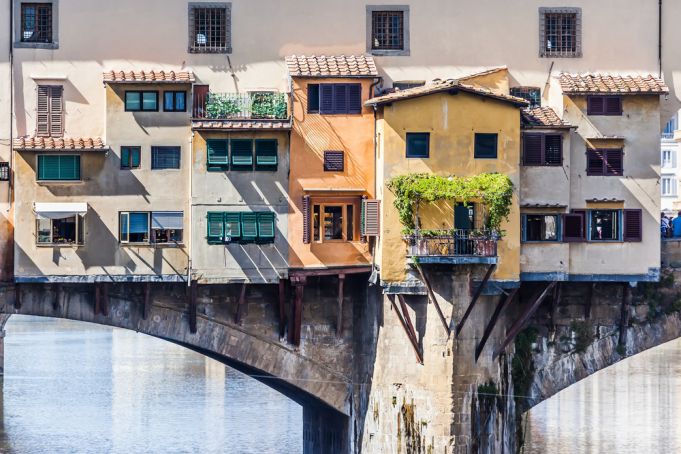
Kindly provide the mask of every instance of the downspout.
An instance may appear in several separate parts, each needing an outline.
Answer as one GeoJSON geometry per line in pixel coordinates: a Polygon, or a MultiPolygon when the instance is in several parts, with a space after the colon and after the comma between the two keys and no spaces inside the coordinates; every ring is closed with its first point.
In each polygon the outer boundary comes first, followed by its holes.
{"type": "Polygon", "coordinates": [[[13,136],[14,90],[13,48],[13,16],[14,12],[13,7],[13,1],[11,0],[9,2],[9,55],[9,86],[10,94],[9,98],[10,102],[9,111],[9,145],[10,149],[9,166],[10,178],[8,192],[8,199],[7,201],[9,205],[8,211],[10,211],[13,198],[14,180],[14,159],[13,136]]]}
{"type": "Polygon", "coordinates": [[[658,0],[658,54],[659,76],[660,80],[663,76],[662,57],[662,8],[663,8],[662,4],[662,0],[658,0]]]}
{"type": "MultiPolygon", "coordinates": [[[[373,141],[374,153],[374,197],[378,197],[378,172],[377,168],[378,164],[378,151],[377,128],[377,107],[374,103],[373,107],[374,127],[373,141]]],[[[378,240],[376,238],[373,243],[372,252],[372,263],[371,270],[373,275],[376,268],[376,256],[375,258],[377,244],[378,240]]],[[[383,82],[382,77],[378,77],[370,86],[370,96],[374,97],[374,88],[383,82]]]]}
{"type": "Polygon", "coordinates": [[[191,287],[192,268],[193,240],[192,242],[193,228],[193,189],[192,182],[194,150],[193,147],[194,132],[192,130],[189,141],[190,149],[190,154],[189,165],[190,163],[188,182],[189,180],[189,202],[188,225],[188,229],[189,231],[187,236],[188,240],[188,255],[187,278],[187,286],[191,287]]]}

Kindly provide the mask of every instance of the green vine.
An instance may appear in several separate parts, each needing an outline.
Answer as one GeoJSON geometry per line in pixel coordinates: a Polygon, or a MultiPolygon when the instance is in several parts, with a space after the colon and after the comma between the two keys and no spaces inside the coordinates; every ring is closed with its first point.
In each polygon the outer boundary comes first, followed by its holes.
{"type": "Polygon", "coordinates": [[[433,202],[443,200],[455,200],[466,204],[473,201],[479,201],[486,205],[489,210],[485,228],[499,232],[501,223],[508,218],[513,194],[513,184],[507,176],[499,173],[483,173],[474,176],[466,177],[451,176],[447,177],[429,174],[411,174],[394,177],[388,181],[387,187],[395,196],[394,206],[398,210],[401,223],[408,229],[415,229],[415,218],[419,205],[423,202],[433,202]]]}

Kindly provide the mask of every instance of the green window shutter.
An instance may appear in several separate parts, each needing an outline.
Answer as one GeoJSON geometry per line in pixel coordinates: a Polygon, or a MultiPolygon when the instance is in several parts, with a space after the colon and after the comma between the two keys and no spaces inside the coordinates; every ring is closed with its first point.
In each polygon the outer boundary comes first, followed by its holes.
{"type": "Polygon", "coordinates": [[[232,139],[230,142],[232,160],[231,162],[233,166],[242,167],[250,167],[253,163],[253,140],[241,139],[232,139]]]}
{"type": "Polygon", "coordinates": [[[127,168],[129,167],[130,159],[130,148],[126,147],[121,147],[121,168],[127,168]]]}
{"type": "Polygon", "coordinates": [[[80,180],[80,155],[38,155],[38,180],[80,180]]]}
{"type": "Polygon", "coordinates": [[[275,229],[274,223],[275,219],[274,213],[270,212],[263,212],[258,214],[258,235],[259,239],[264,240],[270,240],[270,241],[274,239],[275,229]]]}
{"type": "Polygon", "coordinates": [[[59,156],[38,155],[38,180],[55,180],[59,179],[59,156]]]}
{"type": "Polygon", "coordinates": [[[256,165],[260,166],[275,167],[277,164],[277,155],[278,143],[276,139],[265,139],[261,140],[256,140],[255,143],[256,165]]]}
{"type": "Polygon", "coordinates": [[[228,147],[228,140],[221,140],[213,139],[211,140],[207,140],[207,153],[208,165],[211,166],[216,165],[220,166],[229,164],[228,147]]]}
{"type": "Polygon", "coordinates": [[[247,241],[253,241],[257,238],[258,234],[257,217],[257,213],[241,213],[241,236],[242,240],[247,241]]]}
{"type": "Polygon", "coordinates": [[[133,168],[139,168],[141,164],[141,150],[139,147],[135,147],[130,149],[131,155],[131,164],[133,168]]]}
{"type": "Polygon", "coordinates": [[[232,239],[237,239],[241,237],[241,217],[239,213],[225,213],[225,237],[229,237],[232,239]]]}
{"type": "Polygon", "coordinates": [[[223,223],[224,215],[222,212],[207,212],[207,238],[209,243],[219,243],[223,241],[224,233],[224,221],[223,223]]]}
{"type": "Polygon", "coordinates": [[[63,155],[59,156],[60,160],[59,165],[59,180],[80,180],[80,156],[76,155],[63,155]]]}

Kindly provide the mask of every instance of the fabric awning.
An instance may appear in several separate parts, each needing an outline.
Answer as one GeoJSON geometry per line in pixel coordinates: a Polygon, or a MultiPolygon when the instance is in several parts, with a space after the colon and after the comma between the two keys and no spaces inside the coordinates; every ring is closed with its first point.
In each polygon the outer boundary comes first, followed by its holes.
{"type": "Polygon", "coordinates": [[[88,207],[86,202],[68,203],[46,203],[34,202],[34,211],[38,219],[62,219],[78,215],[85,215],[88,207]]]}
{"type": "Polygon", "coordinates": [[[165,229],[178,230],[183,229],[183,212],[152,212],[152,228],[157,229],[165,229]]]}

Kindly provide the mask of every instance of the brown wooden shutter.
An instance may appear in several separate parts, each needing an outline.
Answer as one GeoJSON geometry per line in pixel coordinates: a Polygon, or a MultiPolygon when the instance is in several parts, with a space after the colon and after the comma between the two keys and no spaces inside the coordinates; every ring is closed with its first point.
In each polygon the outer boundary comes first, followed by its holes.
{"type": "Polygon", "coordinates": [[[626,242],[638,242],[642,241],[642,209],[625,209],[623,212],[623,240],[626,242]]]}
{"type": "Polygon", "coordinates": [[[622,98],[619,96],[607,96],[604,101],[604,115],[622,115],[622,98]]]}
{"type": "Polygon", "coordinates": [[[307,196],[303,196],[303,205],[302,209],[303,219],[303,244],[310,244],[310,196],[305,195],[307,196]]]}
{"type": "Polygon", "coordinates": [[[581,242],[585,240],[585,212],[574,212],[569,214],[563,214],[563,242],[581,242]]]}
{"type": "Polygon", "coordinates": [[[623,174],[623,149],[608,149],[606,150],[602,150],[602,154],[604,155],[605,159],[605,175],[614,175],[619,176],[623,174]]]}
{"type": "Polygon", "coordinates": [[[603,115],[605,111],[605,102],[604,97],[600,96],[588,96],[587,99],[587,115],[603,115]]]}
{"type": "Polygon", "coordinates": [[[524,139],[524,143],[523,164],[527,166],[538,166],[543,165],[543,156],[542,149],[543,135],[539,134],[524,134],[523,139],[524,139]]]}
{"type": "Polygon", "coordinates": [[[193,90],[193,118],[205,118],[205,111],[206,103],[209,91],[209,85],[194,85],[193,90]]]}
{"type": "Polygon", "coordinates": [[[64,120],[63,97],[63,86],[50,86],[49,127],[49,135],[52,137],[59,137],[63,136],[64,130],[64,120]]]}
{"type": "Polygon", "coordinates": [[[51,86],[38,86],[37,93],[37,104],[36,127],[36,136],[41,137],[49,137],[50,133],[50,98],[51,86]]]}
{"type": "Polygon", "coordinates": [[[335,171],[340,172],[344,171],[344,151],[330,151],[324,151],[324,171],[335,171]]]}
{"type": "Polygon", "coordinates": [[[363,205],[363,209],[362,211],[363,217],[361,225],[362,229],[361,234],[363,236],[380,236],[380,200],[370,199],[365,199],[362,201],[363,205]]]}
{"type": "Polygon", "coordinates": [[[596,175],[596,176],[604,174],[604,158],[602,150],[589,149],[586,153],[587,161],[587,165],[586,169],[587,175],[596,175]]]}

